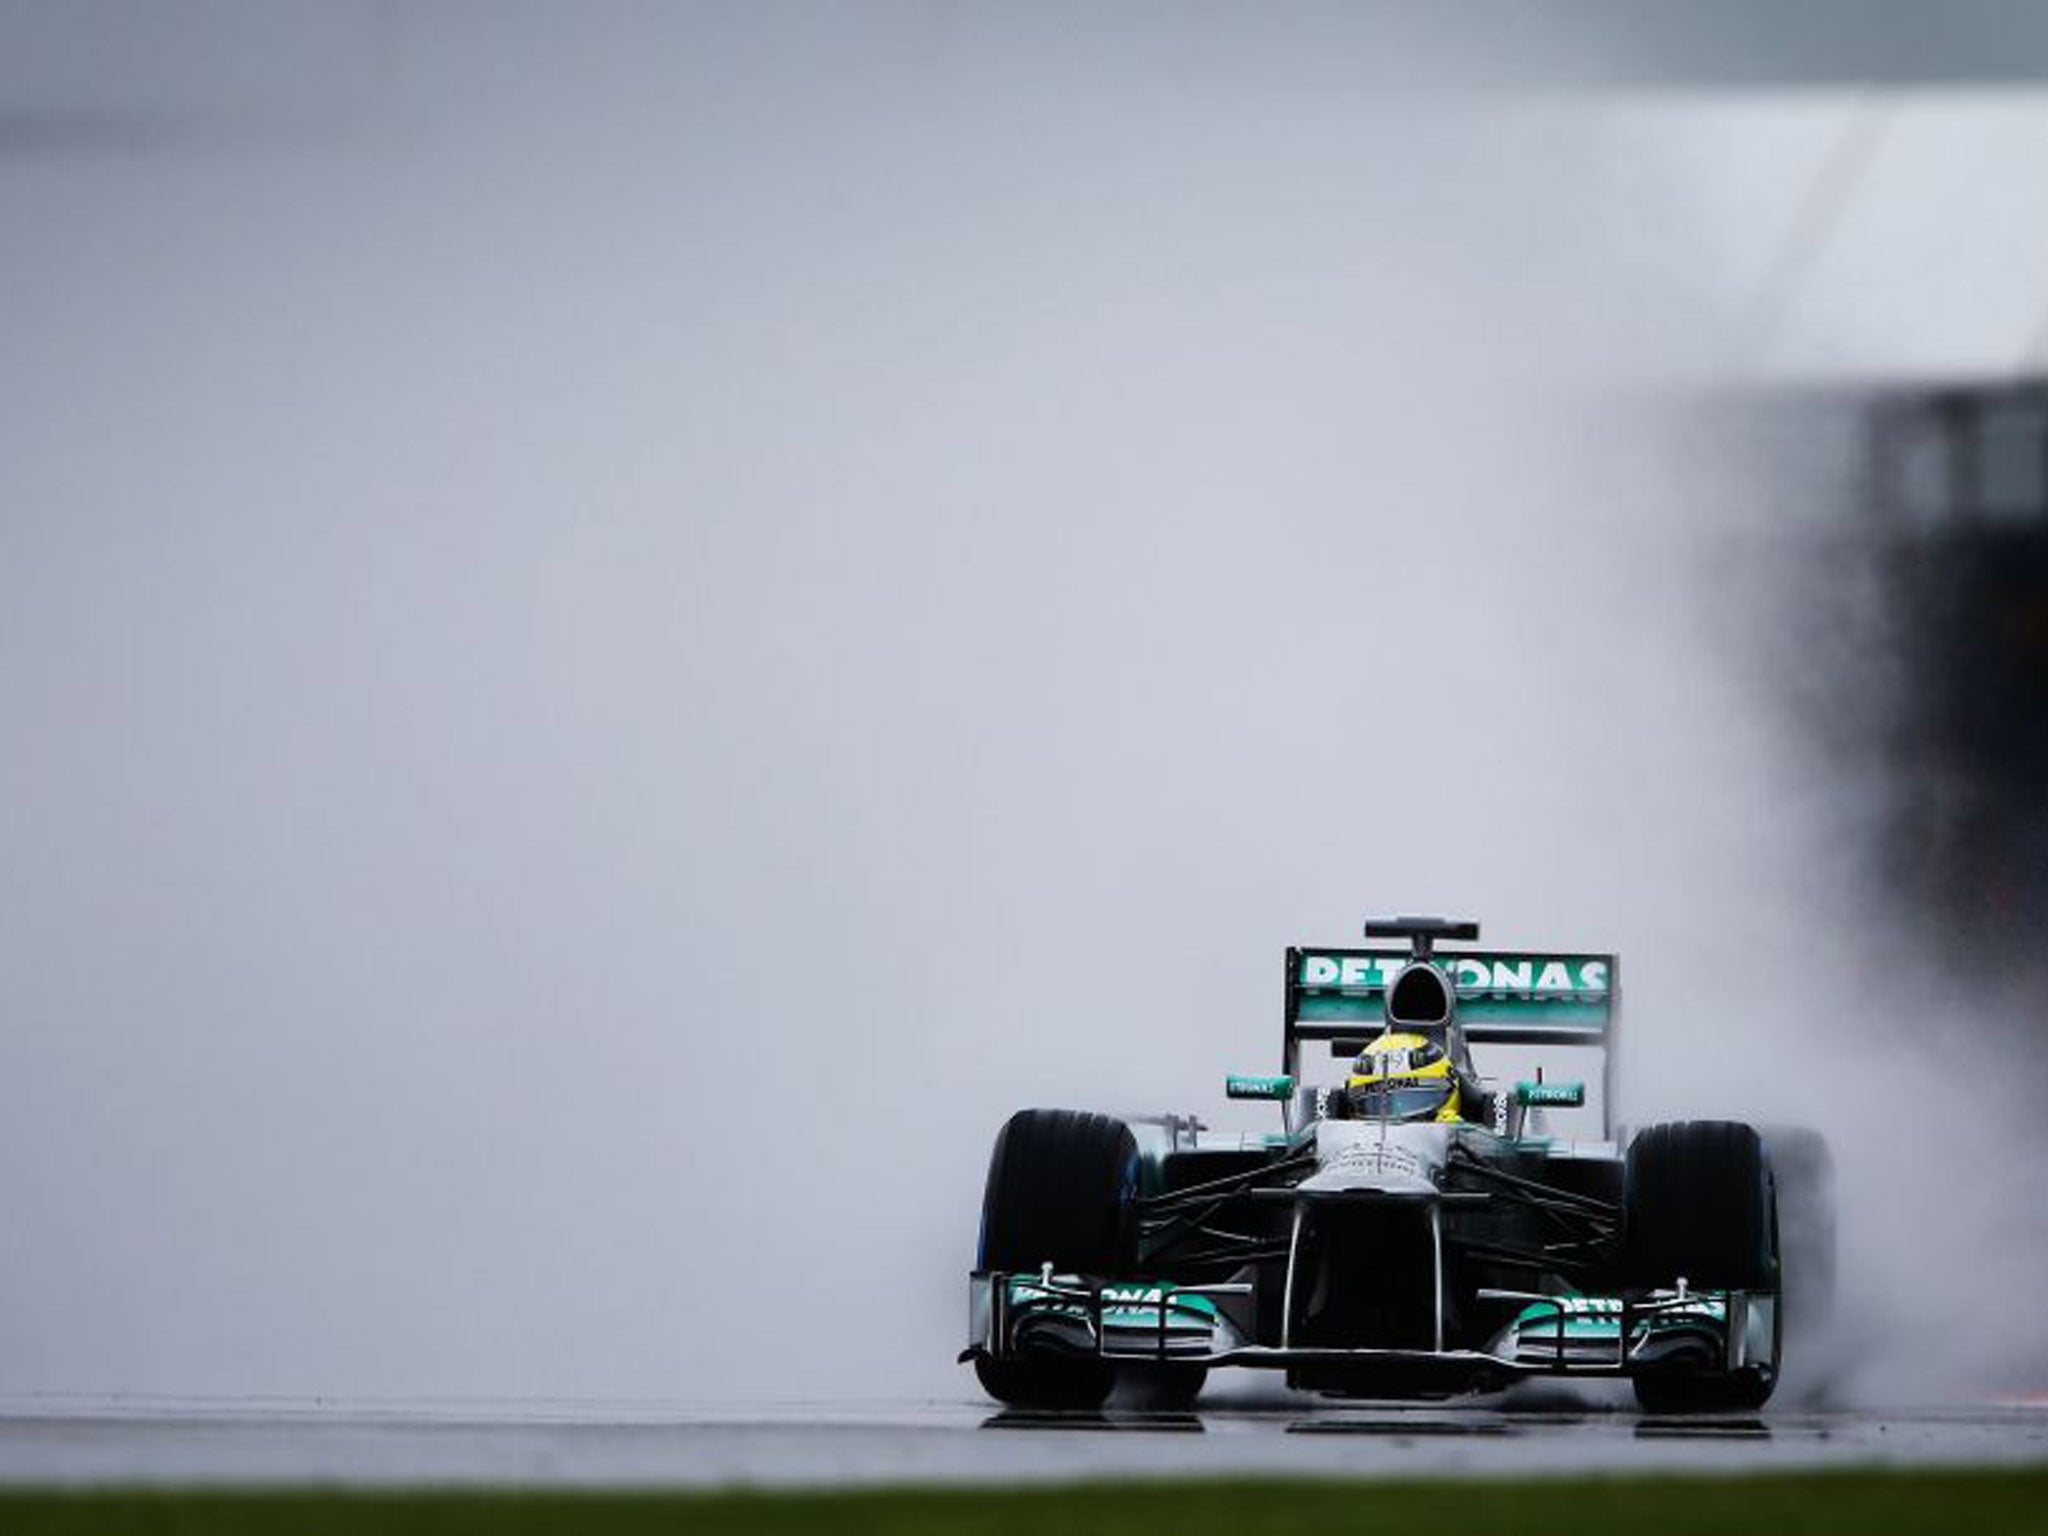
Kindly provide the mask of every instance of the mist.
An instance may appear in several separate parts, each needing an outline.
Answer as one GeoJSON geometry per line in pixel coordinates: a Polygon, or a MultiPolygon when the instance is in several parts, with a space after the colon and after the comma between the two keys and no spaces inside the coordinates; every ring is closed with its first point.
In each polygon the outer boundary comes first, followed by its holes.
{"type": "MultiPolygon", "coordinates": [[[[0,1161],[10,1212],[0,1270],[0,1393],[714,1401],[959,1395],[960,1299],[990,1137],[1020,1105],[1223,1111],[1218,1080],[1276,1054],[1281,947],[1349,938],[1368,911],[1473,915],[1499,943],[1618,949],[1626,959],[1628,1118],[1714,1113],[1818,1120],[1837,1140],[1860,1338],[1899,1368],[1869,1391],[1930,1384],[1897,1326],[1957,1248],[1979,1253],[2010,1193],[1991,1132],[2017,1083],[1912,1079],[1982,1172],[1963,1198],[1897,1119],[1892,1050],[1941,1049],[1970,1023],[1860,915],[1842,784],[1759,683],[1782,615],[1729,575],[1728,510],[1784,501],[1770,461],[1699,463],[1681,384],[1721,380],[1742,284],[1702,253],[1683,157],[1643,150],[1638,119],[1563,97],[1349,89],[1325,61],[1141,14],[1070,31],[1014,13],[904,8],[406,11],[220,95],[123,54],[152,116],[204,131],[0,139],[6,344],[0,390],[0,1161]]],[[[1605,44],[1565,34],[1556,46],[1596,68],[1605,44]]]]}

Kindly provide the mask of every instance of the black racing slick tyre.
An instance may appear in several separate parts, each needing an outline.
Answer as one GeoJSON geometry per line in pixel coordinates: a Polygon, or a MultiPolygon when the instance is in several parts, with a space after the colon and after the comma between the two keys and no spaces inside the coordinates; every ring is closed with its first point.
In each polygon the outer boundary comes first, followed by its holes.
{"type": "Polygon", "coordinates": [[[1797,1127],[1766,1127],[1760,1131],[1771,1166],[1777,1196],[1783,1293],[1790,1326],[1803,1342],[1827,1321],[1833,1309],[1836,1281],[1836,1229],[1833,1158],[1820,1132],[1797,1127]]]}
{"type": "Polygon", "coordinates": [[[1760,1410],[1770,1398],[1775,1382],[1770,1375],[1754,1368],[1737,1372],[1705,1374],[1676,1371],[1661,1371],[1638,1374],[1632,1382],[1638,1403],[1644,1412],[1655,1415],[1745,1413],[1760,1410]]]}
{"type": "MultiPolygon", "coordinates": [[[[1626,1241],[1631,1280],[1640,1287],[1670,1288],[1683,1277],[1692,1290],[1778,1291],[1780,1280],[1776,1200],[1769,1162],[1755,1129],[1735,1122],[1697,1121],[1650,1126],[1635,1137],[1626,1156],[1626,1241]]],[[[1632,1381],[1640,1404],[1651,1413],[1752,1411],[1764,1405],[1776,1383],[1776,1341],[1771,1360],[1730,1371],[1704,1367],[1703,1362],[1679,1360],[1638,1373],[1632,1381]]]]}
{"type": "Polygon", "coordinates": [[[1111,1277],[1130,1271],[1136,1259],[1135,1201],[1139,1162],[1135,1138],[1124,1122],[1101,1114],[1031,1108],[1013,1115],[996,1138],[984,1192],[979,1268],[1019,1272],[1036,1271],[1049,1262],[1057,1271],[1111,1277]]]}
{"type": "MultiPolygon", "coordinates": [[[[980,1269],[1030,1274],[1050,1264],[1055,1272],[1106,1278],[1130,1272],[1137,1258],[1135,1203],[1140,1164],[1134,1135],[1121,1120],[1085,1112],[1031,1109],[1013,1115],[996,1138],[985,1189],[979,1249],[980,1269]]],[[[989,1395],[1010,1406],[1066,1409],[1099,1407],[1115,1384],[1115,1367],[1098,1357],[1025,1349],[1012,1356],[976,1359],[976,1374],[989,1395]]]]}
{"type": "Polygon", "coordinates": [[[1859,1353],[1854,1335],[1837,1308],[1837,1233],[1834,1164],[1828,1144],[1819,1132],[1806,1128],[1765,1126],[1759,1128],[1772,1169],[1778,1207],[1782,1302],[1790,1350],[1779,1389],[1780,1401],[1789,1394],[1804,1406],[1819,1406],[1835,1396],[1845,1375],[1853,1368],[1859,1353]]]}
{"type": "Polygon", "coordinates": [[[1670,1286],[1682,1275],[1694,1289],[1775,1290],[1777,1275],[1771,1184],[1760,1138],[1752,1127],[1734,1122],[1696,1121],[1648,1126],[1628,1147],[1625,1172],[1627,1241],[1632,1277],[1637,1284],[1670,1286]]]}
{"type": "Polygon", "coordinates": [[[1024,1355],[1001,1359],[978,1357],[974,1363],[977,1378],[989,1396],[1009,1407],[1048,1410],[1091,1410],[1101,1408],[1115,1382],[1115,1369],[1109,1362],[1095,1359],[1024,1355]]]}

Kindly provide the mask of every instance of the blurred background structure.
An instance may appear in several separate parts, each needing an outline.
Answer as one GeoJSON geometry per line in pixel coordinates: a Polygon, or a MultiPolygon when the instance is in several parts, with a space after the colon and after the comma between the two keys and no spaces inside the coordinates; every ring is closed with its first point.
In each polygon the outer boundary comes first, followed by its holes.
{"type": "Polygon", "coordinates": [[[2048,832],[2048,380],[1879,391],[1866,404],[1871,456],[1866,511],[1877,548],[1880,604],[1891,623],[1871,647],[1872,661],[1888,665],[1896,692],[1876,739],[1866,745],[1896,765],[1896,796],[1875,861],[1885,889],[1928,918],[1931,931],[1964,965],[2022,978],[2035,990],[2034,1019],[2048,1018],[2048,832]]]}

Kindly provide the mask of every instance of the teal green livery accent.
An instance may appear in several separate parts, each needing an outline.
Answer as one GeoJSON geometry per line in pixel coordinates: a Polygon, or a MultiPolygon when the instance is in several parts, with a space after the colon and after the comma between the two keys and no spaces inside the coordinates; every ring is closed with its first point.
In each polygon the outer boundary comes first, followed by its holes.
{"type": "MultiPolygon", "coordinates": [[[[1552,1030],[1571,1036],[1605,1033],[1612,1018],[1613,955],[1486,952],[1438,955],[1429,960],[1453,982],[1460,1018],[1469,1025],[1496,1025],[1537,1032],[1552,1030]]],[[[1357,1021],[1376,1025],[1382,1020],[1385,991],[1410,957],[1400,953],[1327,953],[1302,952],[1294,979],[1299,991],[1296,1017],[1302,1021],[1357,1021]]]]}
{"type": "MultiPolygon", "coordinates": [[[[1184,1293],[1172,1285],[1143,1281],[1105,1284],[1101,1289],[1103,1322],[1107,1327],[1158,1326],[1161,1303],[1165,1304],[1168,1327],[1213,1327],[1219,1315],[1216,1303],[1204,1295],[1184,1293]]],[[[1079,1300],[1048,1291],[1041,1281],[1014,1275],[1008,1281],[1008,1305],[1085,1317],[1086,1311],[1079,1300]]],[[[1054,1276],[1054,1286],[1079,1286],[1077,1277],[1054,1276]]]]}
{"type": "MultiPolygon", "coordinates": [[[[1517,1353],[1528,1352],[1537,1359],[1564,1346],[1591,1344],[1619,1351],[1623,1310],[1622,1300],[1612,1297],[1572,1295],[1531,1303],[1518,1314],[1509,1328],[1517,1353]]],[[[1666,1304],[1653,1311],[1637,1312],[1631,1320],[1630,1351],[1640,1347],[1654,1336],[1708,1327],[1718,1335],[1726,1326],[1727,1306],[1725,1293],[1697,1293],[1679,1305],[1666,1304]]]]}
{"type": "Polygon", "coordinates": [[[1584,1083],[1576,1081],[1549,1083],[1522,1081],[1515,1085],[1515,1101],[1525,1107],[1583,1107],[1586,1095],[1584,1083]]]}
{"type": "Polygon", "coordinates": [[[1274,1076],[1231,1074],[1226,1077],[1226,1097],[1235,1100],[1288,1100],[1294,1092],[1295,1078],[1285,1075],[1274,1076]]]}

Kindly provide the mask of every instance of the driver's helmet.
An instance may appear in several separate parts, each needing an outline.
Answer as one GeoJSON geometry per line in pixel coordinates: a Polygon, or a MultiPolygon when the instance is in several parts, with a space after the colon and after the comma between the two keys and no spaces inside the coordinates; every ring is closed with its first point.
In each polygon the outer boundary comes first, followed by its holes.
{"type": "Polygon", "coordinates": [[[1370,1042],[1355,1060],[1344,1088],[1350,1117],[1410,1122],[1427,1121],[1456,1122],[1462,1118],[1458,1082],[1443,1044],[1422,1034],[1389,1031],[1370,1042]]]}

